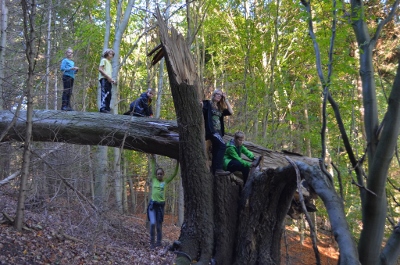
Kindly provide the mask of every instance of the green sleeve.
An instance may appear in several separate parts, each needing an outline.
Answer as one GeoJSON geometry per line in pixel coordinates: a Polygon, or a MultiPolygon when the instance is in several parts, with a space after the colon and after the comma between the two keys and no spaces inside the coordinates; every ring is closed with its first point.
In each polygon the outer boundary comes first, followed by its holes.
{"type": "Polygon", "coordinates": [[[150,172],[152,179],[156,178],[156,160],[154,156],[151,156],[150,158],[151,174],[150,172]]]}
{"type": "Polygon", "coordinates": [[[244,146],[242,146],[242,153],[250,159],[250,160],[254,160],[254,154],[250,151],[244,146]]]}
{"type": "Polygon", "coordinates": [[[250,162],[244,160],[240,157],[239,156],[236,151],[234,146],[229,146],[226,150],[225,155],[232,159],[238,160],[241,164],[245,166],[250,167],[251,163],[248,163],[250,162]]]}
{"type": "Polygon", "coordinates": [[[178,173],[179,165],[179,161],[177,161],[175,169],[172,175],[165,180],[166,185],[167,184],[173,180],[177,174],[178,173]]]}

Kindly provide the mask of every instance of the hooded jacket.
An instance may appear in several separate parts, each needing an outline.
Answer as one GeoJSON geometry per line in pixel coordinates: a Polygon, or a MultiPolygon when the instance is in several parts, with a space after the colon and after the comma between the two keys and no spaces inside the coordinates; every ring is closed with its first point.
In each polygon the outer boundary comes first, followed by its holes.
{"type": "Polygon", "coordinates": [[[241,158],[241,154],[243,154],[253,161],[255,157],[253,153],[250,151],[243,145],[239,147],[236,147],[233,139],[226,144],[226,149],[224,157],[224,167],[223,165],[224,170],[226,170],[229,163],[232,159],[238,160],[242,165],[246,167],[250,167],[251,166],[251,162],[249,162],[241,158]]]}
{"type": "Polygon", "coordinates": [[[131,113],[135,115],[142,116],[147,116],[145,117],[152,116],[153,114],[151,105],[152,99],[148,97],[147,92],[145,92],[141,94],[139,98],[134,101],[130,104],[130,110],[127,115],[128,115],[131,113]]]}

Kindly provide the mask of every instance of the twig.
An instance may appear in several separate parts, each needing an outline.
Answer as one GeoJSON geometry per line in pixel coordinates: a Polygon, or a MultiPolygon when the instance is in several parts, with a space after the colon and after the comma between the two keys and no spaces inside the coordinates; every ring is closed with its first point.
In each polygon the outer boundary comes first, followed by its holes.
{"type": "MultiPolygon", "coordinates": [[[[63,177],[61,175],[52,165],[47,162],[48,161],[43,160],[43,164],[44,163],[51,169],[55,172],[58,177],[62,180],[65,185],[75,192],[78,196],[79,197],[85,201],[96,211],[98,211],[97,207],[85,197],[82,193],[77,190],[63,177]]],[[[35,151],[31,150],[32,154],[36,155],[37,157],[41,158],[35,151]]]]}
{"type": "Polygon", "coordinates": [[[333,162],[331,162],[332,167],[334,168],[337,174],[338,178],[340,193],[340,195],[343,201],[344,201],[343,188],[341,176],[341,174],[339,170],[333,162]]]}

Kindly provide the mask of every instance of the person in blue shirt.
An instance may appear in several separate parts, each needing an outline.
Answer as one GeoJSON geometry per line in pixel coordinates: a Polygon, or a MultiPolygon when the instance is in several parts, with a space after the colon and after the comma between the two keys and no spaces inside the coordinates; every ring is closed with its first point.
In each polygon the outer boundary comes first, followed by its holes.
{"type": "Polygon", "coordinates": [[[68,48],[65,53],[65,58],[61,61],[61,65],[60,69],[63,73],[62,78],[63,84],[62,105],[61,110],[70,111],[74,110],[71,107],[70,101],[72,93],[74,82],[75,74],[78,72],[79,68],[75,66],[74,61],[72,61],[73,54],[73,50],[70,48],[68,48]]]}

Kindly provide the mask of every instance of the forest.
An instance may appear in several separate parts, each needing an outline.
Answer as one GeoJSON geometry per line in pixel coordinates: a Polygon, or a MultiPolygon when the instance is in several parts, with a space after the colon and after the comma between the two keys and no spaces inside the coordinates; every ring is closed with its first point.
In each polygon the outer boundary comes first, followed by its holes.
{"type": "MultiPolygon", "coordinates": [[[[151,1],[1,0],[0,41],[0,261],[5,264],[173,264],[258,264],[299,264],[281,254],[281,245],[288,233],[298,230],[302,240],[310,238],[315,257],[311,264],[332,264],[322,259],[319,245],[324,234],[328,233],[339,253],[338,264],[388,265],[397,263],[400,253],[399,207],[400,193],[398,138],[400,127],[400,21],[399,0],[375,1],[251,1],[151,1]],[[210,98],[216,88],[226,93],[234,113],[225,119],[226,141],[237,131],[244,131],[249,149],[265,158],[244,184],[239,176],[217,177],[210,174],[200,101],[210,98]],[[170,241],[167,231],[161,261],[142,260],[134,254],[136,246],[148,243],[149,236],[137,227],[147,224],[146,210],[151,190],[151,162],[165,169],[167,176],[179,162],[179,175],[167,186],[165,214],[175,220],[177,237],[170,241]],[[34,243],[25,238],[27,233],[41,239],[46,238],[86,245],[80,253],[69,250],[64,253],[26,255],[34,243]],[[106,49],[113,49],[110,113],[99,112],[103,104],[99,80],[99,63],[106,49]],[[153,117],[132,117],[124,115],[131,103],[149,88],[154,90],[153,117]],[[79,70],[75,74],[69,109],[64,108],[62,60],[69,54],[79,70]],[[312,201],[318,211],[307,213],[300,188],[303,179],[317,196],[312,201]],[[287,214],[297,194],[301,205],[299,216],[293,219],[287,214]],[[117,250],[121,258],[107,260],[107,254],[117,250]],[[21,238],[16,248],[15,234],[21,238]]],[[[49,239],[49,248],[58,248],[49,239]]]]}

